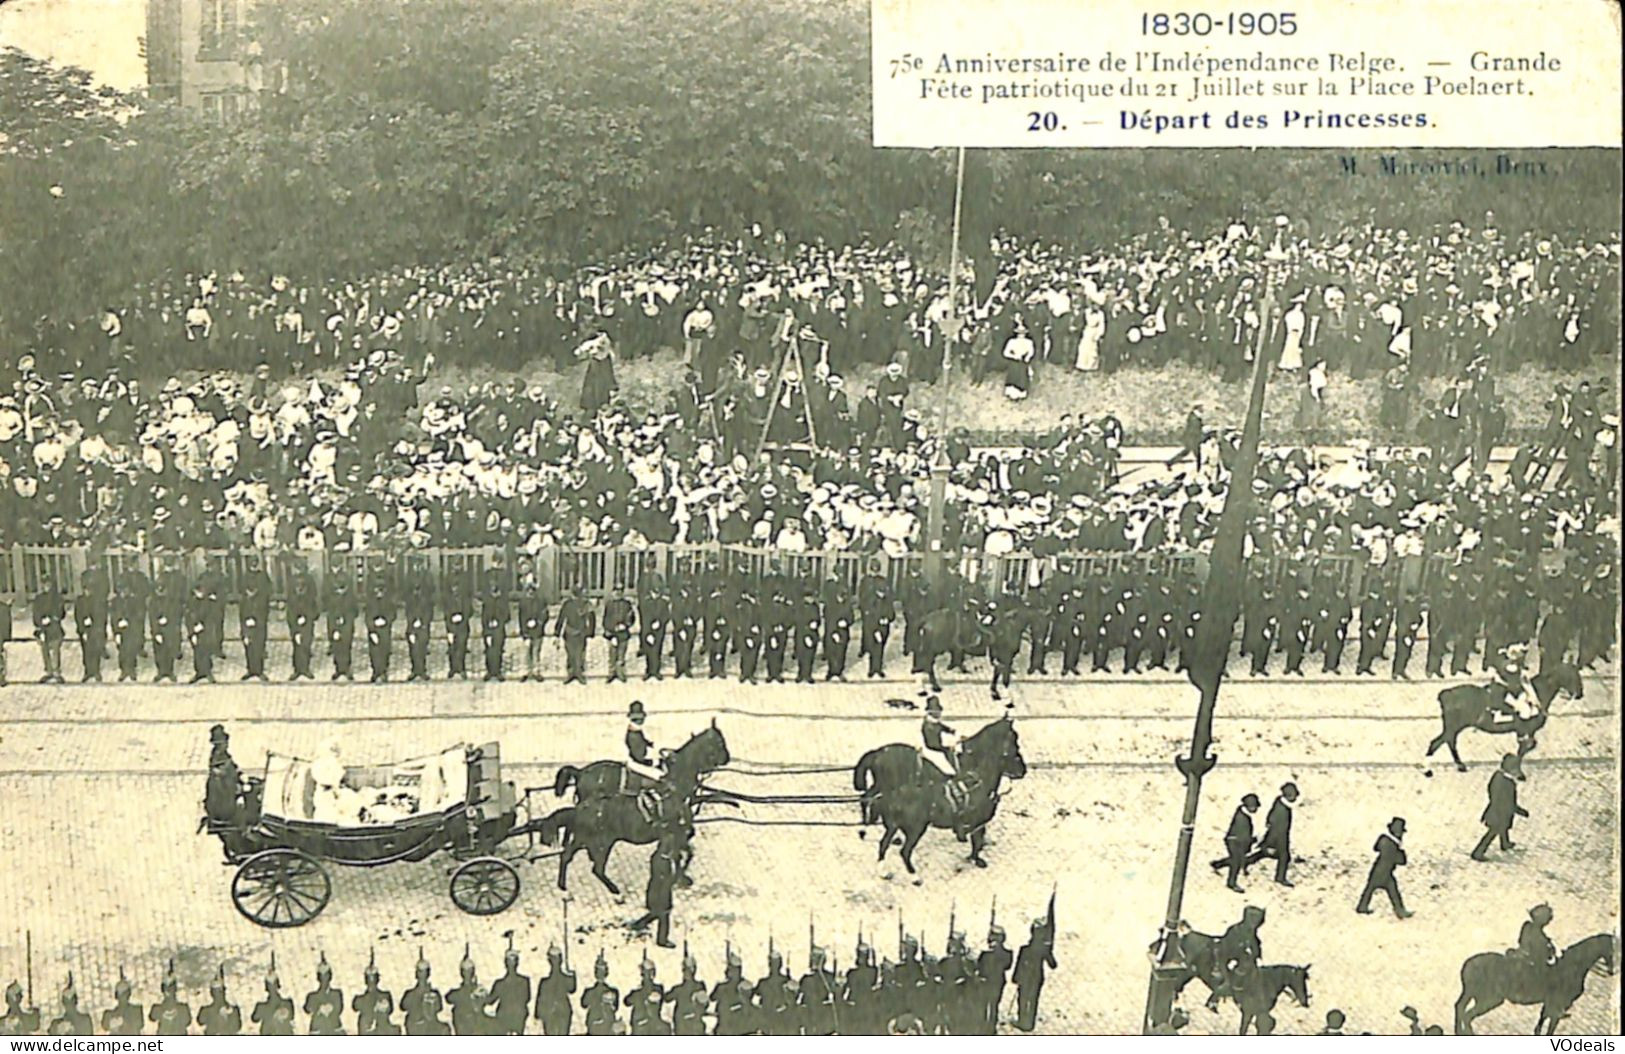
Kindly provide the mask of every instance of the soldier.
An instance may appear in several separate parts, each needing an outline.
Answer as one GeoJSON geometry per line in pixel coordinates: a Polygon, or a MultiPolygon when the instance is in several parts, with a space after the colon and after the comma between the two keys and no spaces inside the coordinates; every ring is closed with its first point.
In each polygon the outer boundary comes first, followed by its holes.
{"type": "Polygon", "coordinates": [[[844,680],[854,616],[853,602],[849,590],[840,578],[827,581],[824,588],[822,620],[824,635],[823,645],[826,664],[825,681],[844,680]]]}
{"type": "Polygon", "coordinates": [[[595,631],[595,615],[592,608],[574,590],[563,599],[553,631],[563,642],[566,659],[566,672],[564,683],[586,683],[585,660],[587,643],[595,631]]]}
{"type": "Polygon", "coordinates": [[[626,994],[623,1002],[629,1009],[629,1033],[634,1036],[662,1036],[671,1034],[671,1030],[662,1017],[662,1009],[665,998],[664,989],[656,981],[656,968],[646,954],[640,963],[640,985],[626,994]]]}
{"type": "Polygon", "coordinates": [[[240,1034],[242,1025],[242,1014],[240,1008],[228,1001],[223,965],[218,968],[216,977],[210,984],[211,1001],[198,1009],[197,1022],[206,1036],[235,1036],[240,1034]]]}
{"type": "Polygon", "coordinates": [[[332,968],[322,952],[316,970],[316,986],[305,998],[303,1007],[308,1019],[307,1035],[343,1035],[342,1014],[345,1006],[342,991],[331,986],[332,968]]]}
{"type": "Polygon", "coordinates": [[[620,995],[618,990],[608,983],[608,964],[601,949],[594,965],[594,984],[582,992],[580,1004],[584,1011],[586,1034],[590,1036],[607,1036],[621,1034],[621,1028],[618,1018],[620,995]]]}
{"type": "Polygon", "coordinates": [[[1326,575],[1320,587],[1320,602],[1317,608],[1319,619],[1316,628],[1315,647],[1323,656],[1322,673],[1338,673],[1350,625],[1353,618],[1353,608],[1342,586],[1330,575],[1326,575]]]}
{"type": "Polygon", "coordinates": [[[789,978],[782,968],[782,959],[770,946],[767,975],[755,985],[754,1002],[759,1031],[764,1035],[781,1036],[796,1034],[795,1022],[792,1015],[793,997],[789,985],[789,978]]]}
{"type": "Polygon", "coordinates": [[[380,574],[371,583],[366,610],[369,667],[373,684],[387,682],[392,648],[393,624],[397,614],[397,604],[386,575],[380,574]]]}
{"type": "Polygon", "coordinates": [[[265,669],[270,611],[271,582],[262,565],[257,562],[245,573],[238,604],[239,618],[239,631],[244,650],[246,669],[241,680],[255,679],[267,680],[265,669]]]}
{"type": "Polygon", "coordinates": [[[624,590],[613,595],[605,602],[602,619],[602,635],[608,643],[608,682],[626,681],[625,661],[628,646],[636,621],[636,615],[632,602],[624,590]]]}
{"type": "Polygon", "coordinates": [[[992,1035],[996,1034],[1003,991],[1014,960],[1013,955],[1005,945],[1006,932],[998,926],[991,923],[987,940],[988,948],[977,957],[976,972],[979,979],[980,1010],[980,1034],[992,1035]]]}
{"type": "Polygon", "coordinates": [[[88,571],[81,576],[81,589],[74,602],[74,618],[80,641],[83,671],[82,681],[101,681],[101,667],[106,651],[106,629],[108,618],[108,600],[97,584],[99,578],[88,571]]]}
{"type": "Polygon", "coordinates": [[[447,637],[448,678],[466,679],[467,654],[471,630],[470,622],[472,610],[469,594],[469,585],[464,574],[454,572],[446,578],[442,608],[447,637]]]}
{"type": "Polygon", "coordinates": [[[741,683],[755,683],[757,666],[762,654],[765,632],[764,614],[752,583],[742,583],[731,621],[734,635],[733,646],[739,657],[739,679],[741,683]]]}
{"type": "Polygon", "coordinates": [[[690,1036],[706,1034],[704,1017],[708,1002],[706,986],[697,978],[697,963],[689,953],[685,942],[682,964],[682,981],[665,992],[664,1001],[672,1004],[671,1034],[690,1036]]]}
{"type": "Polygon", "coordinates": [[[0,1035],[13,1036],[30,1036],[39,1034],[40,1024],[40,1015],[37,1008],[24,1008],[23,1003],[25,995],[23,987],[14,980],[7,985],[5,996],[7,1007],[5,1015],[0,1018],[0,1035]]]}
{"type": "Polygon", "coordinates": [[[49,572],[40,575],[40,588],[32,600],[32,612],[35,637],[40,644],[44,668],[42,683],[63,683],[61,668],[62,643],[65,635],[64,625],[67,615],[65,602],[49,572]]]}
{"type": "Polygon", "coordinates": [[[1022,1031],[1031,1032],[1035,1028],[1039,998],[1045,979],[1045,968],[1057,969],[1053,950],[1054,934],[1051,920],[1037,919],[1032,923],[1030,941],[1018,951],[1014,967],[1013,978],[1017,988],[1017,1015],[1015,1026],[1022,1031]]]}
{"type": "Polygon", "coordinates": [[[1485,861],[1491,844],[1498,840],[1501,851],[1506,852],[1515,847],[1509,836],[1516,817],[1530,817],[1529,812],[1518,804],[1516,781],[1523,779],[1520,760],[1516,754],[1504,754],[1496,772],[1492,774],[1487,789],[1488,803],[1480,818],[1486,831],[1469,856],[1476,861],[1485,861]]]}
{"type": "Polygon", "coordinates": [[[905,935],[900,942],[900,962],[895,966],[894,979],[897,987],[895,1013],[900,1014],[911,1014],[917,1016],[924,1012],[927,993],[928,979],[924,963],[918,956],[918,942],[911,935],[905,935]]]}
{"type": "Polygon", "coordinates": [[[445,1000],[451,1011],[451,1023],[454,1034],[461,1036],[482,1035],[481,1019],[484,1015],[485,1004],[489,997],[478,981],[476,967],[471,957],[469,946],[465,943],[465,953],[460,963],[460,985],[446,993],[445,1000]]]}
{"type": "Polygon", "coordinates": [[[358,606],[346,575],[341,572],[335,576],[326,605],[326,616],[329,650],[333,667],[332,680],[344,679],[353,681],[352,668],[352,657],[355,622],[358,616],[358,606]]]}
{"type": "Polygon", "coordinates": [[[484,680],[494,682],[503,680],[503,663],[508,624],[512,608],[503,568],[494,567],[487,569],[485,586],[481,596],[480,610],[484,661],[484,680]]]}
{"type": "Polygon", "coordinates": [[[1089,637],[1090,593],[1082,583],[1075,583],[1061,596],[1052,635],[1059,633],[1059,642],[1052,640],[1051,648],[1058,646],[1061,653],[1063,676],[1075,676],[1079,674],[1078,666],[1081,659],[1084,642],[1089,637]]]}
{"type": "Polygon", "coordinates": [[[549,973],[537,982],[534,1017],[541,1025],[545,1036],[563,1036],[569,1034],[573,1012],[573,1007],[570,997],[577,989],[577,977],[564,966],[562,953],[557,945],[551,945],[548,951],[549,973]]]}
{"type": "Polygon", "coordinates": [[[804,584],[799,586],[792,618],[793,647],[796,664],[796,682],[810,684],[814,682],[813,670],[817,659],[821,637],[820,626],[820,607],[816,598],[804,584]]]}
{"type": "Polygon", "coordinates": [[[1426,604],[1426,623],[1429,637],[1425,663],[1426,674],[1430,677],[1442,677],[1444,660],[1452,645],[1452,628],[1459,603],[1459,576],[1453,568],[1445,573],[1434,577],[1432,592],[1426,604]]]}
{"type": "Polygon", "coordinates": [[[264,983],[266,997],[251,1010],[250,1020],[259,1026],[259,1034],[263,1036],[293,1036],[294,1012],[293,1001],[281,993],[279,980],[273,959],[264,983]]]}
{"type": "Polygon", "coordinates": [[[189,1005],[177,997],[178,984],[174,971],[174,960],[170,959],[160,985],[161,999],[149,1009],[148,1018],[154,1025],[156,1035],[186,1035],[193,1021],[192,1011],[189,1005]]]}
{"type": "Polygon", "coordinates": [[[495,1035],[523,1035],[530,1005],[531,980],[519,972],[520,953],[513,945],[512,931],[508,932],[508,947],[504,956],[505,973],[491,987],[491,999],[494,1009],[495,1035]]]}
{"type": "Polygon", "coordinates": [[[415,969],[415,985],[401,996],[400,1004],[403,1014],[404,1031],[407,1035],[426,1036],[445,1036],[451,1034],[450,1026],[440,1018],[443,1007],[442,997],[431,983],[431,968],[421,949],[415,969]]]}
{"type": "Polygon", "coordinates": [[[836,1002],[840,986],[835,973],[826,967],[826,952],[814,944],[809,952],[809,971],[801,979],[797,987],[797,1002],[802,1034],[812,1036],[825,1036],[837,1034],[839,1023],[836,1002]]]}
{"type": "Polygon", "coordinates": [[[214,682],[213,665],[223,646],[223,601],[216,586],[208,575],[199,579],[192,591],[186,611],[186,628],[188,642],[192,649],[194,674],[189,683],[214,682]]]}
{"type": "Polygon", "coordinates": [[[1386,576],[1382,569],[1372,568],[1368,570],[1364,594],[1360,603],[1360,643],[1356,671],[1357,675],[1372,675],[1374,665],[1386,650],[1394,619],[1394,609],[1388,598],[1384,580],[1386,576]]]}
{"type": "Polygon", "coordinates": [[[136,680],[138,663],[145,641],[147,617],[147,598],[143,583],[138,584],[139,572],[131,570],[121,576],[111,603],[111,620],[116,642],[120,682],[136,680]]]}
{"type": "Polygon", "coordinates": [[[61,994],[61,1014],[49,1023],[47,1032],[52,1036],[88,1036],[94,1034],[92,1019],[78,1007],[78,998],[71,971],[61,994]]]}
{"type": "Polygon", "coordinates": [[[1357,913],[1372,914],[1370,902],[1376,891],[1381,890],[1388,895],[1396,915],[1403,920],[1414,914],[1406,909],[1397,884],[1396,868],[1406,864],[1407,860],[1402,844],[1406,826],[1403,818],[1394,818],[1372,847],[1376,856],[1356,908],[1357,913]]]}
{"type": "Polygon", "coordinates": [[[424,586],[407,589],[405,601],[405,631],[410,670],[408,681],[428,681],[428,660],[431,642],[434,636],[435,590],[424,586]]]}
{"type": "Polygon", "coordinates": [[[884,1033],[884,1022],[880,1020],[878,993],[878,972],[875,965],[874,952],[860,936],[857,946],[853,966],[846,972],[841,991],[838,1014],[842,1033],[849,1035],[876,1035],[884,1033]]]}
{"type": "Polygon", "coordinates": [[[1411,591],[1401,588],[1399,601],[1394,607],[1395,614],[1393,622],[1394,642],[1394,652],[1391,665],[1391,677],[1400,680],[1408,680],[1407,668],[1416,644],[1425,615],[1422,598],[1411,591]]]}
{"type": "Polygon", "coordinates": [[[711,992],[710,1001],[716,1020],[713,1034],[719,1036],[738,1036],[750,1034],[753,1030],[751,1003],[753,987],[742,975],[742,962],[729,943],[726,952],[725,976],[711,992]]]}
{"type": "Polygon", "coordinates": [[[170,573],[160,577],[156,584],[154,597],[148,608],[156,670],[154,682],[166,679],[176,681],[175,668],[181,653],[181,643],[184,620],[183,614],[184,598],[178,574],[170,573]]]}
{"type": "Polygon", "coordinates": [[[694,649],[701,633],[703,610],[697,583],[687,576],[681,576],[673,582],[671,592],[670,628],[671,632],[674,676],[678,678],[692,677],[694,649]]]}
{"type": "Polygon", "coordinates": [[[713,580],[705,599],[705,624],[704,631],[709,678],[715,679],[725,675],[728,652],[734,640],[733,605],[726,589],[720,580],[713,580]]]}
{"type": "Polygon", "coordinates": [[[1299,578],[1286,604],[1285,613],[1285,623],[1282,628],[1283,648],[1285,657],[1284,672],[1291,675],[1303,676],[1302,665],[1306,652],[1310,646],[1314,635],[1315,614],[1309,581],[1305,578],[1299,578]]]}
{"type": "Polygon", "coordinates": [[[291,595],[287,599],[285,614],[289,629],[292,655],[292,681],[313,678],[312,665],[314,639],[318,608],[313,586],[309,575],[300,570],[293,574],[291,595]]]}
{"type": "Polygon", "coordinates": [[[964,933],[953,933],[950,937],[947,953],[941,965],[942,989],[939,997],[943,1008],[943,1023],[949,1035],[981,1035],[984,1010],[976,959],[970,954],[964,933]]]}
{"type": "Polygon", "coordinates": [[[677,863],[682,851],[682,833],[676,830],[669,830],[663,833],[650,862],[650,873],[646,889],[646,914],[632,924],[634,930],[646,928],[651,922],[656,924],[656,942],[659,947],[674,949],[675,945],[670,939],[670,925],[677,871],[677,863]]]}
{"type": "Polygon", "coordinates": [[[762,620],[765,630],[762,641],[762,653],[769,683],[783,683],[785,652],[792,633],[793,607],[789,585],[782,575],[774,575],[770,583],[764,583],[765,600],[762,606],[762,620]]]}
{"type": "Polygon", "coordinates": [[[522,576],[516,604],[520,635],[525,642],[526,652],[526,671],[521,681],[543,681],[541,669],[541,655],[546,636],[549,611],[546,599],[541,594],[534,573],[528,572],[522,576]]]}
{"type": "Polygon", "coordinates": [[[661,680],[664,645],[671,613],[670,597],[659,574],[652,572],[639,579],[637,614],[639,629],[639,645],[638,654],[644,661],[644,680],[661,680]]]}
{"type": "Polygon", "coordinates": [[[875,678],[884,677],[884,655],[897,609],[896,600],[890,583],[881,573],[881,563],[877,560],[871,560],[869,571],[859,585],[858,608],[862,622],[863,644],[860,654],[869,657],[868,677],[875,678]]]}
{"type": "Polygon", "coordinates": [[[934,600],[931,587],[917,567],[910,566],[907,570],[897,591],[898,606],[904,623],[903,632],[903,653],[912,656],[918,651],[919,637],[925,618],[933,608],[934,600]]]}
{"type": "Polygon", "coordinates": [[[394,1036],[400,1034],[400,1028],[393,1022],[394,1002],[391,992],[380,987],[380,975],[376,963],[375,952],[370,952],[368,963],[364,971],[364,989],[351,999],[351,1009],[356,1013],[356,1036],[394,1036]]]}
{"type": "Polygon", "coordinates": [[[1248,608],[1244,638],[1247,643],[1247,653],[1251,659],[1250,673],[1255,677],[1266,674],[1268,661],[1280,635],[1281,629],[1277,600],[1272,587],[1268,582],[1263,582],[1251,595],[1253,602],[1248,608]]]}
{"type": "Polygon", "coordinates": [[[102,1013],[101,1026],[104,1034],[112,1036],[132,1036],[142,1034],[145,1022],[143,1007],[131,1000],[132,987],[121,965],[119,977],[114,989],[115,1006],[102,1013]]]}

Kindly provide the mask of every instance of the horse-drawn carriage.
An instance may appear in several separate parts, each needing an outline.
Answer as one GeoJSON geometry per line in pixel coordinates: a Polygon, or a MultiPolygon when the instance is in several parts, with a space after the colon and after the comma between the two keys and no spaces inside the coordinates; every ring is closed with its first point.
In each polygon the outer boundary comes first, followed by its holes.
{"type": "Polygon", "coordinates": [[[235,867],[230,893],[238,911],[256,924],[274,929],[300,926],[316,917],[331,899],[330,865],[364,868],[424,860],[443,851],[459,862],[450,875],[449,893],[456,907],[475,916],[497,914],[516,902],[520,884],[514,864],[493,854],[500,843],[532,829],[519,822],[520,805],[512,784],[502,779],[498,744],[459,745],[430,756],[383,765],[345,767],[339,779],[318,779],[318,763],[279,754],[269,754],[263,777],[238,778],[221,741],[217,745],[201,827],[219,838],[228,864],[235,867]]]}

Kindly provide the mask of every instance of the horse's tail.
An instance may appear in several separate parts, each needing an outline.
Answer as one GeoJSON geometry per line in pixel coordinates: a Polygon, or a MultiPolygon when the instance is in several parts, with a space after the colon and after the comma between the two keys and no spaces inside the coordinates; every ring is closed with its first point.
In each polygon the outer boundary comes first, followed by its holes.
{"type": "Polygon", "coordinates": [[[567,807],[556,811],[543,819],[540,824],[539,835],[544,845],[551,846],[557,844],[560,832],[572,827],[576,810],[572,807],[567,807]]]}
{"type": "Polygon", "coordinates": [[[560,768],[554,784],[554,792],[556,796],[562,796],[579,778],[582,771],[574,766],[566,765],[560,768]]]}

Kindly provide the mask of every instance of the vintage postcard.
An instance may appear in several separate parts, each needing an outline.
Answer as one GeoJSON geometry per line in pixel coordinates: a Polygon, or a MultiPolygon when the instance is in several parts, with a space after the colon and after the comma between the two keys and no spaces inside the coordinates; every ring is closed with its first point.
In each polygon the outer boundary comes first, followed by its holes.
{"type": "Polygon", "coordinates": [[[0,1043],[23,1037],[309,1035],[1610,1035],[1619,1033],[1621,10],[1605,0],[1150,4],[1054,0],[2,0],[0,26],[0,1043]]]}

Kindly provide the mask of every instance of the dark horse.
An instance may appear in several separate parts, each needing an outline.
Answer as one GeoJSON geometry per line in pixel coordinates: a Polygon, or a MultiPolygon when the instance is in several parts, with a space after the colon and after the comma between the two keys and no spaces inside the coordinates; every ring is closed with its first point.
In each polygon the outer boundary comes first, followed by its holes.
{"type": "Polygon", "coordinates": [[[1577,668],[1567,663],[1558,663],[1531,678],[1529,684],[1538,705],[1538,712],[1529,718],[1498,718],[1498,709],[1505,699],[1505,688],[1498,684],[1483,685],[1473,684],[1453,686],[1442,690],[1438,695],[1443,727],[1441,733],[1430,742],[1426,754],[1431,757],[1440,746],[1447,746],[1458,770],[1467,770],[1457,750],[1457,737],[1471,727],[1490,734],[1514,733],[1518,741],[1517,755],[1522,758],[1536,746],[1535,735],[1546,723],[1551,705],[1561,691],[1573,699],[1582,699],[1584,695],[1583,681],[1577,668]]]}
{"type": "Polygon", "coordinates": [[[1611,976],[1616,968],[1616,940],[1611,933],[1599,933],[1580,941],[1566,949],[1552,967],[1533,967],[1499,952],[1475,954],[1464,962],[1461,969],[1462,992],[1455,1005],[1455,1035],[1473,1035],[1472,1021],[1506,1002],[1521,1005],[1542,1005],[1533,1035],[1554,1035],[1557,1025],[1584,992],[1586,976],[1601,963],[1611,976]]]}
{"type": "Polygon", "coordinates": [[[913,657],[913,672],[926,674],[932,691],[940,693],[941,687],[936,674],[936,660],[945,653],[951,656],[980,652],[984,643],[984,634],[975,612],[967,608],[954,609],[939,609],[928,614],[922,622],[913,657]]]}
{"type": "Polygon", "coordinates": [[[985,828],[996,812],[1002,779],[1023,779],[1027,770],[1012,719],[1007,715],[962,741],[957,776],[949,777],[913,747],[896,742],[867,752],[854,767],[853,785],[861,794],[862,823],[882,823],[884,830],[878,857],[883,860],[897,832],[903,833],[901,854],[908,871],[914,874],[913,851],[928,827],[953,830],[971,845],[970,859],[979,867],[987,866],[981,855],[985,842],[985,828]]]}
{"type": "Polygon", "coordinates": [[[730,761],[726,740],[713,719],[709,727],[672,752],[668,759],[665,792],[646,796],[641,792],[655,789],[648,781],[616,761],[597,761],[582,768],[562,767],[554,784],[555,795],[562,795],[573,783],[576,788],[576,807],[558,810],[540,822],[539,830],[544,844],[554,845],[560,831],[564,833],[558,880],[559,888],[565,889],[568,866],[577,852],[585,848],[593,864],[593,873],[615,895],[621,891],[605,872],[614,844],[623,841],[638,845],[654,842],[672,823],[692,823],[701,778],[730,761]]]}
{"type": "Polygon", "coordinates": [[[1277,1022],[1272,1012],[1283,992],[1290,994],[1299,1006],[1307,1008],[1311,1003],[1307,985],[1310,966],[1276,964],[1259,966],[1237,996],[1240,1013],[1239,1035],[1246,1035],[1251,1026],[1259,1036],[1271,1035],[1277,1022]]]}

